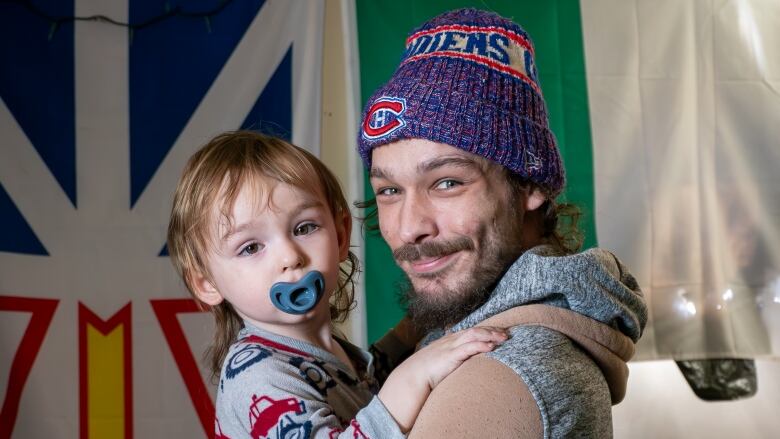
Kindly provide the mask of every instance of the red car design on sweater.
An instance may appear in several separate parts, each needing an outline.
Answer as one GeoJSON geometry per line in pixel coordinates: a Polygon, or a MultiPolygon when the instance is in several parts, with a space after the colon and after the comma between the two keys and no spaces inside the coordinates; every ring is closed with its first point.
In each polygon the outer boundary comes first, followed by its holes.
{"type": "MultiPolygon", "coordinates": [[[[301,414],[305,413],[305,408],[303,402],[292,397],[290,398],[275,400],[267,396],[258,397],[253,395],[249,413],[250,419],[251,430],[250,434],[253,439],[261,439],[267,437],[270,430],[276,426],[281,430],[288,430],[292,428],[300,428],[304,430],[304,437],[308,437],[305,424],[295,424],[289,414],[301,414]]],[[[284,435],[278,435],[280,438],[284,435]]]]}

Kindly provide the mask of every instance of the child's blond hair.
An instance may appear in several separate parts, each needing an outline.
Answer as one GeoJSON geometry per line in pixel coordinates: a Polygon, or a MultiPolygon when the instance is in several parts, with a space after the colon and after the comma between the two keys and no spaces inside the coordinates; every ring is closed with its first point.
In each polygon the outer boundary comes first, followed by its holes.
{"type": "MultiPolygon", "coordinates": [[[[242,320],[227,300],[212,308],[199,301],[195,294],[194,275],[199,273],[211,279],[205,258],[206,252],[214,246],[218,240],[211,232],[214,204],[222,201],[218,207],[222,218],[230,224],[232,207],[239,192],[244,184],[251,184],[258,192],[263,190],[263,178],[272,179],[311,193],[323,195],[336,223],[340,223],[349,212],[349,207],[336,177],[312,154],[283,140],[249,131],[236,131],[221,134],[210,141],[190,158],[176,188],[168,230],[167,244],[171,260],[193,296],[202,308],[210,310],[215,315],[216,329],[214,342],[207,353],[212,373],[217,377],[229,348],[243,325],[242,320]]],[[[331,300],[330,309],[332,321],[344,321],[354,301],[352,287],[353,278],[358,269],[358,260],[350,251],[347,260],[341,264],[338,288],[331,300]]]]}

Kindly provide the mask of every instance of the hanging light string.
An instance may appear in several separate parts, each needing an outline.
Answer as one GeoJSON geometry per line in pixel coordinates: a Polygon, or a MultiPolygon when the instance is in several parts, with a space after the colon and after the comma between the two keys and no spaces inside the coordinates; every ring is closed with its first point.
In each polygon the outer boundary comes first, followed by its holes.
{"type": "Polygon", "coordinates": [[[221,0],[213,9],[206,11],[195,12],[183,10],[179,5],[172,7],[166,2],[165,6],[166,12],[137,23],[132,23],[119,21],[104,15],[78,16],[54,16],[42,10],[34,4],[32,0],[0,0],[0,3],[8,3],[20,5],[27,9],[30,13],[43,19],[50,23],[50,28],[47,40],[51,41],[62,23],[63,24],[79,21],[89,21],[105,23],[122,27],[129,29],[131,41],[134,31],[149,27],[175,17],[192,18],[200,18],[204,19],[207,30],[211,34],[211,27],[210,18],[222,12],[234,0],[221,0]]]}

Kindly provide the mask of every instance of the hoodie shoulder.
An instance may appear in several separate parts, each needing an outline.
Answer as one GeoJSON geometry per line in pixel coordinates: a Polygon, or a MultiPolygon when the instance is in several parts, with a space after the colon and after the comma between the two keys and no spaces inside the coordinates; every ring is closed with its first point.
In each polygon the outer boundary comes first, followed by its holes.
{"type": "Polygon", "coordinates": [[[510,331],[512,338],[487,356],[499,361],[514,371],[528,388],[538,407],[541,415],[544,437],[594,437],[607,438],[612,436],[611,401],[609,387],[604,375],[596,363],[568,337],[558,331],[542,326],[516,326],[510,331]]]}
{"type": "MultiPolygon", "coordinates": [[[[550,246],[538,246],[527,251],[512,265],[497,286],[486,306],[492,308],[492,315],[512,307],[532,303],[540,303],[568,309],[601,322],[622,332],[636,342],[641,336],[647,321],[647,307],[644,296],[638,284],[627,268],[609,251],[597,248],[571,255],[560,255],[550,246]]],[[[490,316],[485,314],[481,320],[490,316]]]]}

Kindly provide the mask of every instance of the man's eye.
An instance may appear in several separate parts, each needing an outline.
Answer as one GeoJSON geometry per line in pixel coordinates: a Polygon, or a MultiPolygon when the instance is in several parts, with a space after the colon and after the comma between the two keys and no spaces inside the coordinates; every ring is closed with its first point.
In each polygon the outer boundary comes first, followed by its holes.
{"type": "Polygon", "coordinates": [[[377,196],[390,196],[398,194],[398,189],[393,187],[387,187],[383,188],[380,188],[376,193],[377,196]]]}
{"type": "Polygon", "coordinates": [[[314,232],[320,227],[313,223],[305,223],[300,225],[294,229],[294,235],[299,236],[308,235],[314,232]]]}
{"type": "Polygon", "coordinates": [[[444,190],[453,188],[454,187],[458,186],[461,184],[459,181],[450,179],[446,179],[438,182],[435,187],[437,189],[444,189],[444,190]]]}
{"type": "Polygon", "coordinates": [[[240,250],[239,255],[240,256],[250,256],[255,254],[261,250],[261,245],[257,243],[250,243],[245,246],[240,250]]]}

